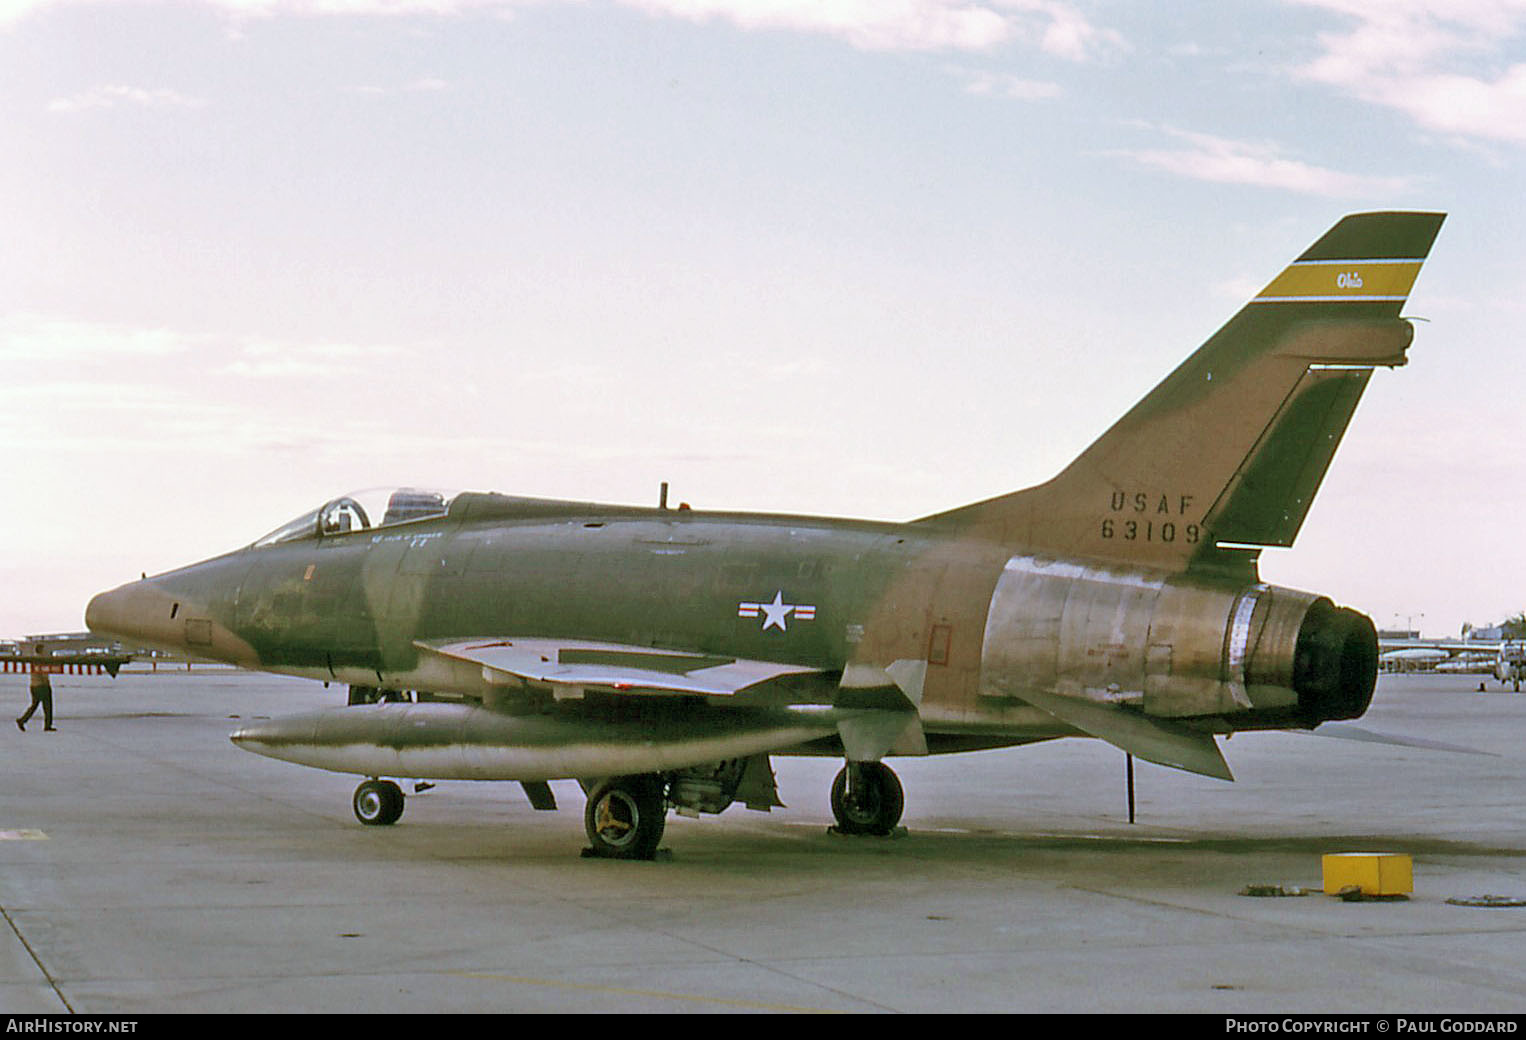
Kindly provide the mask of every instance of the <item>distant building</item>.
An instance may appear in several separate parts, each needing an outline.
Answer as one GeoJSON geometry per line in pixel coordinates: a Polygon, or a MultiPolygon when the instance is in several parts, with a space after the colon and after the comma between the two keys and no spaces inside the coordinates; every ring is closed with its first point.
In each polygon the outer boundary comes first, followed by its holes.
{"type": "Polygon", "coordinates": [[[24,646],[41,642],[51,653],[76,654],[90,651],[101,652],[121,651],[122,647],[119,641],[87,632],[55,633],[29,634],[19,641],[24,646]]]}

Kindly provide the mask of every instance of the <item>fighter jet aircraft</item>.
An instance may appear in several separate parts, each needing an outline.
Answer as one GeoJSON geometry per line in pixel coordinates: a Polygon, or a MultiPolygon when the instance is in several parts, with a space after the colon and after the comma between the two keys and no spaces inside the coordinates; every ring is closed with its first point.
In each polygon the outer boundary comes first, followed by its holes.
{"type": "Polygon", "coordinates": [[[1379,647],[1371,619],[1320,596],[1260,582],[1259,550],[1292,544],[1373,369],[1403,365],[1414,327],[1399,315],[1444,215],[1386,211],[1343,218],[1060,474],[1042,485],[905,523],[631,507],[416,489],[338,497],[240,550],[96,595],[86,613],[92,631],[255,669],[350,684],[353,691],[411,691],[411,697],[244,724],[231,738],[245,750],[362,777],[353,806],[363,824],[392,824],[404,808],[396,778],[521,781],[537,808],[555,807],[547,780],[578,779],[588,794],[584,821],[593,853],[612,858],[652,858],[669,811],[718,813],[737,801],[758,809],[779,805],[769,755],[829,755],[845,759],[830,799],[841,832],[884,835],[900,821],[904,791],[884,760],[1090,735],[1152,762],[1231,779],[1215,737],[1241,730],[1302,728],[1363,715],[1374,689],[1379,647]]]}

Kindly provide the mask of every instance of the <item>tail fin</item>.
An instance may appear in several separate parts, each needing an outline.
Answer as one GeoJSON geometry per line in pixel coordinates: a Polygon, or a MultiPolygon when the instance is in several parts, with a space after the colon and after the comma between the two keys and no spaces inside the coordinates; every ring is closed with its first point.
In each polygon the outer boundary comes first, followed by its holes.
{"type": "Polygon", "coordinates": [[[922,522],[956,525],[974,534],[1042,552],[1182,570],[1243,556],[1220,546],[1284,546],[1292,544],[1374,367],[1403,365],[1414,327],[1398,316],[1445,214],[1386,212],[1347,216],[1332,228],[1058,476],[1042,485],[927,518],[922,522]]]}

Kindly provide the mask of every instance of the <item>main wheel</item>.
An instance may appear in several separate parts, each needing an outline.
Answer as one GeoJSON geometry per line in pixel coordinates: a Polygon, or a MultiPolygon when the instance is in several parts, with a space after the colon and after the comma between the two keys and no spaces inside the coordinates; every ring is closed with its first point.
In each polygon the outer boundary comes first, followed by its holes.
{"type": "Polygon", "coordinates": [[[665,828],[666,808],[666,789],[661,777],[654,775],[638,775],[611,779],[601,784],[590,793],[585,811],[585,828],[594,855],[605,858],[636,860],[649,860],[654,858],[665,828]]]}
{"type": "Polygon", "coordinates": [[[855,763],[849,762],[837,775],[832,786],[831,803],[840,833],[859,835],[889,835],[900,820],[904,807],[904,793],[898,778],[890,768],[879,762],[855,763]]]}
{"type": "Polygon", "coordinates": [[[363,824],[370,826],[393,824],[401,817],[404,807],[404,794],[398,785],[390,781],[369,780],[357,786],[352,803],[356,818],[363,824]]]}

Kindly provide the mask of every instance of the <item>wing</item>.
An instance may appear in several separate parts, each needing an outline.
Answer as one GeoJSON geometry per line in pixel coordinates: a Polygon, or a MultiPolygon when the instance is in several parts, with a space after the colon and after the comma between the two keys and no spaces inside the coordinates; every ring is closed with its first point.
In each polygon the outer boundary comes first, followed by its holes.
{"type": "Polygon", "coordinates": [[[484,680],[493,685],[515,685],[523,683],[550,688],[557,698],[580,696],[585,689],[641,695],[732,696],[782,677],[818,674],[823,670],[809,666],[650,648],[614,643],[532,637],[415,643],[421,650],[480,667],[484,680]]]}

